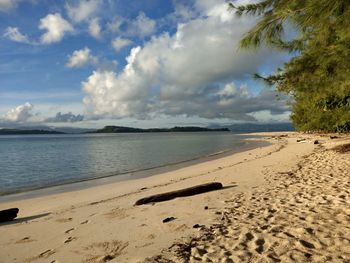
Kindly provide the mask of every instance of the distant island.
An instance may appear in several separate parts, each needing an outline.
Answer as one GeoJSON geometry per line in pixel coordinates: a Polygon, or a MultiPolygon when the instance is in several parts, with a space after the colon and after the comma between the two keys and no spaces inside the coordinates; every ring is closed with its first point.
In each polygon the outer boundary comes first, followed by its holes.
{"type": "MultiPolygon", "coordinates": [[[[83,132],[79,132],[80,134],[85,133],[140,133],[163,132],[219,132],[226,132],[231,131],[227,128],[208,128],[189,126],[191,127],[184,127],[162,128],[153,128],[145,129],[128,127],[118,126],[105,126],[104,128],[100,129],[83,132]]],[[[70,132],[66,132],[49,129],[11,129],[5,128],[0,130],[0,135],[30,135],[51,134],[70,134],[70,132]]]]}
{"type": "Polygon", "coordinates": [[[141,133],[162,132],[227,132],[231,131],[227,128],[207,128],[191,126],[185,127],[178,127],[178,126],[171,128],[153,128],[145,129],[128,127],[118,126],[105,126],[104,128],[96,130],[95,132],[87,132],[90,133],[141,133]]]}
{"type": "Polygon", "coordinates": [[[150,128],[146,129],[129,127],[109,125],[101,129],[76,128],[72,127],[51,127],[42,125],[42,126],[7,128],[0,129],[0,135],[18,135],[53,134],[51,135],[60,134],[76,134],[109,133],[133,133],[172,132],[222,132],[245,133],[257,132],[278,131],[294,131],[294,126],[290,123],[272,123],[268,124],[246,123],[241,123],[237,124],[217,125],[213,124],[208,127],[186,126],[176,126],[172,128],[150,128]]]}
{"type": "MultiPolygon", "coordinates": [[[[231,132],[236,133],[251,133],[262,132],[266,132],[295,131],[294,127],[293,127],[292,123],[244,123],[240,123],[238,124],[233,124],[224,126],[224,127],[229,129],[231,132]]],[[[209,128],[221,128],[221,126],[217,125],[211,125],[213,126],[209,126],[209,128]]]]}
{"type": "Polygon", "coordinates": [[[47,134],[66,134],[63,132],[48,130],[35,130],[37,129],[31,130],[13,129],[0,129],[0,135],[24,135],[47,134]]]}

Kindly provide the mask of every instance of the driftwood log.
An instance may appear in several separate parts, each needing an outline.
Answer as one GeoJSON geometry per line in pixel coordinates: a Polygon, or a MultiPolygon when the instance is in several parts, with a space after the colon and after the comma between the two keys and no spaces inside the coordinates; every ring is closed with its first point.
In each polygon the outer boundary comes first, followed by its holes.
{"type": "Polygon", "coordinates": [[[217,182],[215,182],[211,183],[203,184],[192,187],[174,191],[164,193],[160,194],[154,195],[140,199],[136,201],[135,205],[141,205],[150,203],[159,202],[170,200],[179,197],[183,197],[195,195],[210,191],[217,190],[221,189],[223,187],[221,183],[217,182]]]}
{"type": "Polygon", "coordinates": [[[0,213],[0,222],[5,222],[14,220],[14,218],[16,218],[19,211],[19,209],[17,208],[9,208],[11,209],[1,210],[0,213]]]}

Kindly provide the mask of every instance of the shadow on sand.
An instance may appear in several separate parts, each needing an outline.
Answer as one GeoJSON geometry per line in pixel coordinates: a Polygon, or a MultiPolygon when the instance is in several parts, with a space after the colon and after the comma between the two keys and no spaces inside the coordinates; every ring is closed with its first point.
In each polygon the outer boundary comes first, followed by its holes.
{"type": "Polygon", "coordinates": [[[2,222],[1,221],[0,226],[7,225],[17,224],[30,221],[33,220],[43,217],[47,216],[48,215],[52,213],[44,213],[40,214],[31,216],[18,218],[13,220],[14,221],[2,222]]]}

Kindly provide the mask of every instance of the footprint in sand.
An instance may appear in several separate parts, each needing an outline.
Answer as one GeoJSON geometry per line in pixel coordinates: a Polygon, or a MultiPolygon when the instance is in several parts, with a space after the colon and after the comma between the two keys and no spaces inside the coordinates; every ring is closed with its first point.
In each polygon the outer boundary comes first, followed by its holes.
{"type": "Polygon", "coordinates": [[[67,243],[69,243],[77,239],[76,237],[67,237],[69,238],[64,241],[65,245],[67,243]]]}
{"type": "Polygon", "coordinates": [[[109,213],[104,214],[107,218],[112,219],[123,219],[128,217],[128,216],[125,209],[117,208],[115,208],[108,212],[109,213]]]}
{"type": "Polygon", "coordinates": [[[68,234],[75,230],[75,228],[73,228],[66,230],[65,233],[68,234]]]}
{"type": "Polygon", "coordinates": [[[26,236],[28,237],[25,237],[15,242],[16,244],[27,243],[37,241],[33,239],[32,240],[30,236],[26,236]]]}
{"type": "Polygon", "coordinates": [[[262,237],[261,239],[257,239],[255,242],[256,246],[257,246],[255,250],[260,254],[264,251],[264,247],[265,241],[262,237]]]}
{"type": "Polygon", "coordinates": [[[86,221],[83,221],[79,224],[87,224],[91,221],[89,220],[84,220],[86,221]]]}
{"type": "Polygon", "coordinates": [[[153,238],[154,240],[156,236],[153,234],[151,234],[147,236],[147,238],[152,240],[153,238]]]}
{"type": "Polygon", "coordinates": [[[315,249],[315,245],[307,241],[300,239],[299,242],[305,247],[311,249],[315,249]]]}
{"type": "Polygon", "coordinates": [[[55,253],[55,251],[51,249],[49,249],[39,254],[39,257],[47,257],[55,253]]]}
{"type": "Polygon", "coordinates": [[[135,248],[142,248],[153,245],[155,243],[151,242],[148,242],[150,243],[146,243],[139,246],[135,246],[135,248]]]}
{"type": "Polygon", "coordinates": [[[36,256],[28,258],[24,261],[29,262],[36,262],[40,259],[47,258],[54,254],[55,254],[55,250],[51,249],[49,249],[45,251],[36,256]]]}
{"type": "Polygon", "coordinates": [[[245,234],[245,237],[246,241],[250,241],[253,240],[254,236],[254,235],[249,232],[245,234]]]}
{"type": "Polygon", "coordinates": [[[128,242],[123,242],[116,240],[111,240],[113,241],[108,241],[96,243],[94,243],[89,246],[84,248],[86,250],[91,252],[95,252],[97,254],[88,254],[87,257],[84,262],[93,263],[98,263],[111,261],[120,255],[124,253],[124,251],[129,244],[128,242]]]}
{"type": "Polygon", "coordinates": [[[62,218],[55,220],[60,223],[64,223],[69,222],[73,220],[73,218],[62,218]]]}

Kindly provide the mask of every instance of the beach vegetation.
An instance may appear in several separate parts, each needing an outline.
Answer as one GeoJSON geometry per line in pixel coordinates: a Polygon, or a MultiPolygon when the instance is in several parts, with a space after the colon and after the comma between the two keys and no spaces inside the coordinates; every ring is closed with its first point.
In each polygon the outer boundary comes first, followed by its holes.
{"type": "Polygon", "coordinates": [[[276,0],[264,0],[257,3],[237,6],[230,2],[230,9],[235,11],[238,16],[246,15],[255,17],[257,21],[253,28],[244,35],[240,42],[241,48],[255,49],[262,46],[288,52],[291,56],[290,60],[274,73],[267,76],[255,74],[255,78],[262,80],[266,83],[275,87],[278,91],[288,93],[291,97],[291,104],[292,110],[291,119],[296,129],[302,131],[345,132],[350,132],[350,14],[350,2],[346,0],[321,0],[317,1],[311,0],[296,0],[292,1],[276,0]]]}

